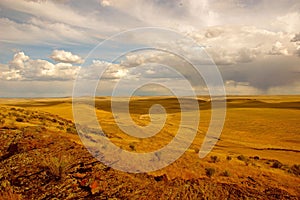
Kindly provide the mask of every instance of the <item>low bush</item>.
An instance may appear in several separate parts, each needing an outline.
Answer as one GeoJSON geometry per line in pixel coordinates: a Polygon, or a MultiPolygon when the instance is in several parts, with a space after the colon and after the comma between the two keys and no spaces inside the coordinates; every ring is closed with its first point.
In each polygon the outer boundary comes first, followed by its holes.
{"type": "Polygon", "coordinates": [[[19,117],[17,117],[16,120],[18,122],[24,122],[24,119],[19,117]]]}
{"type": "Polygon", "coordinates": [[[129,144],[130,149],[133,151],[135,151],[135,147],[134,144],[129,144]]]}
{"type": "Polygon", "coordinates": [[[277,161],[274,161],[273,165],[272,163],[272,168],[281,168],[283,166],[282,163],[276,160],[277,161]]]}
{"type": "Polygon", "coordinates": [[[210,158],[213,163],[215,163],[219,161],[219,158],[216,156],[211,156],[210,158]]]}
{"type": "Polygon", "coordinates": [[[42,165],[47,168],[48,168],[50,172],[56,180],[59,180],[63,178],[65,174],[65,172],[69,166],[70,164],[70,158],[68,157],[63,156],[59,155],[58,157],[47,157],[42,161],[42,165]]]}
{"type": "Polygon", "coordinates": [[[243,155],[240,155],[236,158],[239,160],[243,161],[247,161],[247,157],[243,155]]]}
{"type": "Polygon", "coordinates": [[[228,177],[230,176],[230,172],[226,170],[222,173],[223,176],[228,177]]]}
{"type": "Polygon", "coordinates": [[[206,168],[205,171],[206,171],[206,175],[209,177],[211,177],[215,174],[216,170],[213,168],[206,168]]]}
{"type": "Polygon", "coordinates": [[[254,156],[254,160],[259,160],[260,158],[258,156],[254,156]]]}
{"type": "Polygon", "coordinates": [[[300,165],[294,164],[289,170],[289,172],[294,174],[298,176],[300,176],[300,165]]]}

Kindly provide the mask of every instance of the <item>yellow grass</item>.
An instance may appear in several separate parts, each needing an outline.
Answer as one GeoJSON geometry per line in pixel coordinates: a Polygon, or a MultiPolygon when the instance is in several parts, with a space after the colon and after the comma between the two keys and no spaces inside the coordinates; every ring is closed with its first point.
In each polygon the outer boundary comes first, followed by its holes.
{"type": "MultiPolygon", "coordinates": [[[[204,103],[200,105],[201,113],[201,120],[197,135],[193,143],[185,154],[178,160],[169,166],[159,171],[151,173],[157,175],[166,174],[170,178],[178,177],[187,178],[195,178],[205,176],[205,168],[210,167],[216,169],[216,174],[212,178],[222,182],[235,182],[240,184],[242,180],[246,180],[250,177],[256,180],[257,185],[265,185],[269,184],[280,188],[284,188],[293,194],[299,193],[299,187],[300,179],[284,170],[270,167],[272,160],[277,160],[287,166],[295,164],[300,164],[300,125],[299,121],[300,117],[300,96],[245,96],[243,97],[228,97],[228,106],[226,119],[220,140],[210,154],[205,159],[200,159],[196,152],[200,148],[210,120],[211,114],[209,107],[209,103],[204,103]],[[257,156],[259,160],[250,159],[243,161],[237,159],[237,155],[243,155],[247,158],[257,156]],[[211,162],[210,157],[212,155],[216,156],[221,160],[215,163],[211,162]],[[224,171],[229,172],[229,177],[221,176],[224,171]],[[231,156],[232,160],[226,160],[226,156],[231,156]]],[[[166,97],[157,97],[149,99],[145,97],[133,98],[130,106],[131,116],[138,125],[147,126],[150,122],[147,112],[151,105],[158,103],[163,105],[168,113],[165,126],[159,133],[152,137],[144,139],[135,138],[124,133],[120,129],[116,124],[110,108],[110,98],[96,98],[96,114],[104,132],[117,145],[130,151],[134,145],[134,151],[139,152],[147,152],[157,150],[170,142],[178,130],[178,124],[180,124],[180,112],[178,112],[178,103],[176,99],[170,98],[166,101],[166,97]]],[[[72,108],[72,100],[69,98],[59,99],[1,99],[0,104],[10,107],[12,106],[51,113],[66,119],[73,119],[72,108]]],[[[88,121],[90,116],[81,116],[88,121]]],[[[118,98],[121,107],[122,105],[122,98],[118,98]]],[[[81,105],[87,109],[91,109],[86,105],[81,105]]],[[[69,136],[71,139],[76,140],[74,136],[69,136]]],[[[119,118],[123,119],[121,113],[119,118]]],[[[121,122],[126,124],[126,120],[121,122]]],[[[199,97],[199,99],[208,99],[204,98],[199,97]]]]}

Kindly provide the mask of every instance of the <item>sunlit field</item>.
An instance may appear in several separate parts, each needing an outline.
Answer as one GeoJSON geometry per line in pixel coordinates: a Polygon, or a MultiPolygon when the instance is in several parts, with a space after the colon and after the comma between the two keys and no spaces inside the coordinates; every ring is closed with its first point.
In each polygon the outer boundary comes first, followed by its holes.
{"type": "MultiPolygon", "coordinates": [[[[124,198],[138,198],[127,190],[133,189],[141,194],[140,198],[145,198],[149,195],[154,198],[159,198],[158,194],[171,198],[175,197],[190,198],[211,198],[217,194],[217,198],[229,197],[233,199],[244,197],[295,199],[300,196],[299,178],[300,168],[300,122],[300,96],[228,96],[227,101],[227,112],[224,127],[221,136],[212,151],[205,158],[200,159],[198,155],[211,118],[211,105],[208,97],[199,97],[200,121],[196,136],[192,144],[180,158],[170,165],[160,170],[144,174],[131,174],[108,168],[100,162],[93,158],[86,150],[77,134],[73,119],[71,98],[27,99],[1,99],[1,129],[1,159],[0,178],[7,181],[6,185],[1,188],[10,187],[9,191],[14,195],[20,194],[24,199],[38,197],[38,192],[29,192],[25,187],[41,188],[45,190],[49,187],[52,195],[65,198],[78,197],[94,199],[98,196],[106,196],[124,198]],[[35,171],[34,179],[26,176],[31,171],[35,171]],[[119,184],[118,191],[109,185],[119,184]],[[73,188],[73,192],[67,195],[66,191],[73,188]],[[59,185],[62,189],[55,189],[53,185],[59,185]],[[164,191],[163,187],[169,188],[170,192],[164,191]],[[16,166],[10,169],[6,166],[16,166]]],[[[142,139],[127,135],[119,128],[111,111],[111,97],[100,97],[95,99],[95,111],[104,134],[115,144],[125,150],[140,153],[154,151],[163,147],[169,143],[178,131],[181,113],[178,101],[175,97],[132,97],[129,108],[133,121],[140,126],[145,126],[150,124],[149,108],[155,104],[161,104],[167,112],[165,126],[154,136],[142,139]]],[[[116,98],[115,102],[118,107],[124,107],[122,98],[116,98]]],[[[104,136],[95,135],[89,139],[97,144],[97,138],[104,136]]],[[[83,100],[81,106],[91,109],[90,105],[83,100]]],[[[122,123],[126,124],[126,120],[122,120],[122,109],[118,116],[122,123]]],[[[161,118],[160,114],[153,113],[151,117],[161,118]]],[[[197,112],[189,111],[189,115],[193,116],[197,112]]],[[[43,198],[48,198],[46,191],[43,198]]],[[[90,116],[83,116],[86,120],[90,116]]]]}

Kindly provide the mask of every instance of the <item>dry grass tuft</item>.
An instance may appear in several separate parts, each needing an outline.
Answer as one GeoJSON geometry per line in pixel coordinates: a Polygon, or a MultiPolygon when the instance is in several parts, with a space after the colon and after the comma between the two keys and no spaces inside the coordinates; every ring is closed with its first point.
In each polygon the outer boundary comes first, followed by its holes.
{"type": "Polygon", "coordinates": [[[45,157],[41,162],[43,167],[48,168],[50,172],[56,180],[60,180],[63,178],[64,178],[66,170],[67,170],[71,163],[71,161],[70,157],[66,156],[59,155],[58,157],[45,157]]]}

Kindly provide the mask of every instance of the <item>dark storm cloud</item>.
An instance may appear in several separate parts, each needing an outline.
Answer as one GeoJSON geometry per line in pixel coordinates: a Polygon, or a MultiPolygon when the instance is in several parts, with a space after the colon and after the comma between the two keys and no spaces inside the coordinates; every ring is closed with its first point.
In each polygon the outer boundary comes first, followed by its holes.
{"type": "Polygon", "coordinates": [[[237,82],[248,82],[250,86],[252,86],[258,89],[265,91],[273,87],[281,86],[285,86],[291,84],[293,84],[300,80],[299,65],[299,58],[279,56],[272,59],[262,59],[251,63],[247,63],[233,66],[230,70],[225,67],[220,67],[224,80],[233,80],[237,82]]]}

